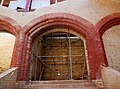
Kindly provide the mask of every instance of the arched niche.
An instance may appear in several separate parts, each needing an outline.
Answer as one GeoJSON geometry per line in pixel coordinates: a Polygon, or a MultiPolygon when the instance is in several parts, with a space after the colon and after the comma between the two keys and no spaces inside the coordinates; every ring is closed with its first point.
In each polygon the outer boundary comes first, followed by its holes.
{"type": "Polygon", "coordinates": [[[117,70],[119,70],[119,64],[118,66],[119,60],[118,61],[119,53],[119,44],[120,38],[119,40],[120,34],[119,36],[120,28],[119,30],[120,26],[120,13],[114,13],[112,14],[107,16],[101,19],[96,25],[96,29],[100,35],[101,39],[102,47],[102,51],[104,55],[104,59],[106,60],[105,65],[108,66],[109,66],[117,70]]]}
{"type": "MultiPolygon", "coordinates": [[[[12,19],[8,17],[1,15],[0,16],[0,32],[4,32],[2,31],[7,32],[7,33],[3,33],[6,34],[7,34],[7,35],[5,35],[3,36],[8,36],[8,35],[8,33],[9,33],[9,35],[12,35],[8,37],[4,37],[2,38],[8,39],[9,39],[9,41],[12,46],[11,45],[10,51],[11,49],[10,58],[8,59],[11,59],[10,64],[9,63],[10,67],[15,67],[13,66],[18,67],[19,67],[20,63],[19,65],[19,60],[20,56],[19,52],[18,48],[19,50],[19,41],[20,43],[19,37],[19,33],[21,29],[21,26],[18,24],[12,19]],[[12,40],[14,40],[14,43],[10,42],[12,40]]],[[[1,35],[1,39],[2,37],[3,35],[2,33],[1,35]]],[[[4,46],[8,43],[2,45],[4,45],[4,46]]],[[[4,51],[6,50],[1,50],[4,51]]],[[[7,39],[6,41],[8,41],[7,39]]],[[[3,60],[2,58],[1,60],[3,60]]]]}
{"type": "Polygon", "coordinates": [[[32,39],[33,38],[37,35],[43,33],[44,33],[50,29],[50,28],[59,27],[59,26],[64,27],[71,29],[75,32],[81,35],[85,40],[88,57],[87,57],[88,59],[90,79],[95,79],[100,77],[100,73],[99,66],[101,63],[102,62],[104,62],[103,55],[104,54],[98,52],[99,48],[101,45],[98,34],[95,29],[93,25],[91,23],[80,17],[72,14],[66,13],[49,13],[51,14],[46,14],[37,18],[29,23],[29,24],[23,27],[24,30],[21,31],[21,35],[25,36],[24,37],[24,43],[22,53],[23,54],[21,60],[22,64],[21,62],[20,74],[19,79],[22,80],[28,80],[29,73],[28,73],[30,65],[30,59],[32,39]],[[99,53],[99,57],[97,56],[98,54],[99,53]]]}
{"type": "Polygon", "coordinates": [[[13,51],[15,42],[15,36],[12,34],[6,31],[0,31],[0,67],[2,67],[2,70],[3,72],[9,69],[10,67],[11,62],[12,58],[13,51]]]}
{"type": "Polygon", "coordinates": [[[119,61],[120,55],[120,25],[116,25],[114,26],[113,26],[104,32],[102,36],[104,46],[107,59],[108,63],[108,66],[115,69],[115,70],[120,71],[120,59],[119,61]]]}
{"type": "Polygon", "coordinates": [[[52,28],[45,32],[37,35],[36,37],[32,38],[32,50],[30,60],[30,76],[29,74],[30,79],[35,81],[45,80],[68,80],[72,79],[77,80],[89,79],[89,72],[88,74],[89,69],[87,57],[86,43],[84,37],[83,37],[79,34],[73,30],[68,28],[62,27],[54,27],[56,28],[52,28]]]}

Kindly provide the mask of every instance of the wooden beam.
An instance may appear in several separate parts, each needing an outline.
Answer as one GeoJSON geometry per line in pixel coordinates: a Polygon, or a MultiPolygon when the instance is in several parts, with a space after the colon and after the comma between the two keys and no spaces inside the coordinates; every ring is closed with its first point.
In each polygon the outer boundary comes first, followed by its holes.
{"type": "Polygon", "coordinates": [[[71,49],[71,45],[70,34],[69,35],[69,54],[70,66],[70,79],[73,79],[72,70],[72,55],[71,57],[72,54],[71,49]]]}

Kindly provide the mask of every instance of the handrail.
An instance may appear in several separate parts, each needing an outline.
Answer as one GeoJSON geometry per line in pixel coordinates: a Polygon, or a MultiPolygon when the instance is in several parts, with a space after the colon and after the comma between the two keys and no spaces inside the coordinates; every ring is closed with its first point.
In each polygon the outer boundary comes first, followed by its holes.
{"type": "Polygon", "coordinates": [[[18,68],[16,67],[14,67],[0,74],[0,78],[4,77],[5,76],[14,71],[18,68]]]}
{"type": "Polygon", "coordinates": [[[16,85],[17,73],[18,72],[17,67],[14,67],[0,74],[0,89],[16,89],[16,85]]]}

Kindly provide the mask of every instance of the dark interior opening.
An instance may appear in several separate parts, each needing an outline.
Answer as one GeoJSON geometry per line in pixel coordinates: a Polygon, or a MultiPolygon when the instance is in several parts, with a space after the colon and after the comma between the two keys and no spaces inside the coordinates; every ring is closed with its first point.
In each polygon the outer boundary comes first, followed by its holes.
{"type": "Polygon", "coordinates": [[[84,44],[83,40],[82,40],[78,37],[73,34],[66,32],[53,32],[51,33],[46,34],[42,35],[39,35],[35,37],[32,43],[31,61],[30,62],[30,79],[34,81],[43,80],[72,80],[70,79],[79,80],[88,79],[87,67],[86,60],[84,44]]]}

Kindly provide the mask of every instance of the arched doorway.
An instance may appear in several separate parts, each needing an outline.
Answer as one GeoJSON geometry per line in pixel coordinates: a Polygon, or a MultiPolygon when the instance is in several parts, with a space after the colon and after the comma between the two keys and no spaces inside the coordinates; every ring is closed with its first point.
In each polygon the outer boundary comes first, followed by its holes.
{"type": "MultiPolygon", "coordinates": [[[[10,60],[8,64],[7,62],[6,65],[9,65],[9,67],[20,67],[20,63],[19,60],[21,55],[18,53],[20,53],[18,49],[21,48],[17,46],[19,46],[19,41],[20,43],[19,38],[19,31],[21,30],[21,26],[18,24],[12,19],[8,17],[0,15],[0,30],[1,34],[0,35],[3,41],[4,40],[4,42],[5,42],[4,38],[5,39],[8,39],[5,41],[9,42],[7,43],[3,43],[3,48],[4,49],[5,46],[8,45],[10,45],[8,43],[10,43],[11,46],[9,47],[7,46],[9,50],[10,49],[11,50],[7,51],[6,52],[8,52],[9,58],[8,59],[10,60]],[[8,36],[9,34],[9,38],[8,36]]],[[[5,47],[5,50],[2,50],[1,52],[4,53],[4,51],[7,50],[7,47],[6,49],[5,47]]],[[[3,59],[3,58],[1,60],[5,61],[3,59]]],[[[8,67],[6,68],[7,70],[8,68],[8,67]]],[[[2,41],[0,42],[2,43],[2,41]]],[[[7,53],[6,54],[7,56],[7,53]]]]}
{"type": "Polygon", "coordinates": [[[106,30],[102,36],[103,41],[106,55],[108,63],[108,66],[115,69],[115,70],[120,71],[120,61],[119,60],[120,56],[119,52],[120,54],[120,25],[115,25],[117,26],[113,26],[107,30],[106,30]]]}
{"type": "Polygon", "coordinates": [[[103,53],[105,54],[106,64],[106,65],[115,69],[116,70],[120,71],[119,60],[120,54],[119,56],[120,50],[119,51],[120,47],[119,45],[120,39],[119,40],[120,36],[120,33],[119,35],[120,31],[120,13],[115,13],[111,15],[109,15],[107,16],[102,19],[98,22],[96,26],[101,38],[102,43],[103,42],[102,46],[103,44],[103,53]]]}
{"type": "Polygon", "coordinates": [[[15,42],[15,36],[8,32],[4,30],[1,30],[0,33],[0,67],[2,67],[2,72],[3,72],[9,69],[10,67],[12,56],[13,51],[15,42]]]}
{"type": "Polygon", "coordinates": [[[63,27],[68,28],[76,32],[83,37],[84,37],[86,45],[88,62],[89,66],[89,71],[88,71],[90,75],[89,74],[90,79],[95,79],[100,77],[100,73],[99,66],[101,63],[102,62],[104,62],[104,58],[102,61],[103,54],[101,53],[99,53],[101,60],[97,57],[99,48],[97,48],[98,46],[100,47],[101,45],[98,39],[99,39],[98,33],[96,32],[95,28],[91,23],[80,17],[72,14],[64,13],[49,13],[51,14],[46,14],[37,18],[29,23],[29,24],[22,28],[25,29],[21,31],[21,35],[25,36],[24,37],[24,43],[22,53],[23,54],[21,60],[22,58],[21,62],[20,75],[22,76],[19,76],[20,80],[28,80],[30,72],[29,74],[28,72],[30,68],[30,55],[32,51],[32,42],[33,38],[37,36],[39,34],[41,34],[47,31],[52,28],[59,27],[63,27]],[[97,43],[97,47],[96,44],[97,43]],[[97,42],[96,41],[97,39],[97,42]]]}
{"type": "Polygon", "coordinates": [[[41,34],[39,34],[35,37],[32,40],[32,50],[31,54],[30,75],[30,79],[35,81],[38,80],[72,80],[70,79],[79,80],[88,79],[88,63],[86,56],[87,52],[85,43],[85,39],[76,32],[68,28],[61,27],[57,27],[55,28],[49,29],[49,30],[41,34]]]}

